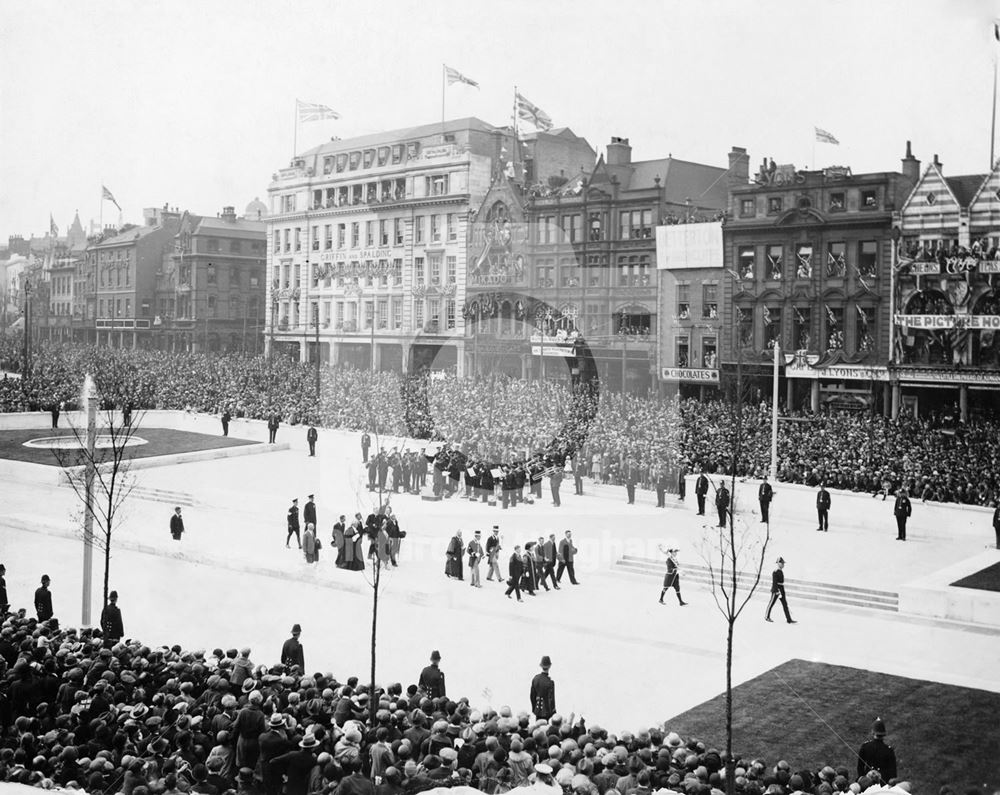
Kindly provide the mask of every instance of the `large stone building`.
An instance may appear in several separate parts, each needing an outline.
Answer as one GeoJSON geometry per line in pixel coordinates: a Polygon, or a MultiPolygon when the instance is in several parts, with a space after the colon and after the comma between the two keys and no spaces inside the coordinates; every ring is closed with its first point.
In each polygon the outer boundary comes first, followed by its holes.
{"type": "Polygon", "coordinates": [[[1000,184],[1000,162],[990,173],[946,177],[942,163],[935,157],[896,216],[899,238],[895,259],[893,351],[893,410],[924,414],[935,410],[965,419],[979,412],[996,410],[1000,391],[1000,184]]]}
{"type": "Polygon", "coordinates": [[[822,407],[888,409],[892,217],[904,203],[919,175],[919,163],[908,150],[900,172],[856,174],[841,166],[809,171],[765,161],[751,183],[743,179],[730,185],[728,213],[724,227],[724,273],[721,282],[727,332],[720,341],[723,378],[741,366],[747,380],[769,396],[775,345],[785,354],[780,360],[785,402],[792,408],[818,410],[822,407]]]}
{"type": "Polygon", "coordinates": [[[464,297],[469,208],[478,206],[489,187],[492,170],[511,141],[510,133],[473,117],[326,143],[295,158],[290,166],[275,173],[269,188],[270,214],[267,225],[267,345],[306,360],[387,369],[463,370],[463,320],[459,309],[464,297]]]}
{"type": "Polygon", "coordinates": [[[473,321],[466,350],[477,360],[477,369],[501,369],[524,377],[568,380],[578,372],[582,354],[609,388],[643,392],[656,385],[657,285],[655,274],[656,243],[654,230],[658,224],[714,217],[725,208],[725,169],[669,158],[633,162],[628,138],[613,138],[594,167],[575,174],[535,171],[536,182],[523,189],[518,179],[496,182],[478,214],[473,246],[476,262],[471,265],[466,315],[473,321]]]}

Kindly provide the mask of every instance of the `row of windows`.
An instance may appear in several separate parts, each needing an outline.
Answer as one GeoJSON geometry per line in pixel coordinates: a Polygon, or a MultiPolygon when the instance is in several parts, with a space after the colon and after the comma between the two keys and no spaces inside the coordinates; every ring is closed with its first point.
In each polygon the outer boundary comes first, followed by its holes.
{"type": "MultiPolygon", "coordinates": [[[[398,218],[348,222],[335,224],[314,225],[308,230],[296,226],[274,231],[273,244],[274,253],[288,253],[302,251],[304,246],[313,251],[367,247],[396,247],[404,245],[405,218],[398,218]],[[306,233],[309,239],[307,244],[306,233]]],[[[413,218],[413,228],[414,244],[453,242],[458,241],[458,216],[454,213],[428,215],[418,215],[413,218]]]]}
{"type": "MultiPolygon", "coordinates": [[[[228,268],[228,286],[235,288],[239,287],[244,274],[248,274],[248,289],[257,289],[260,285],[260,270],[247,271],[239,266],[233,265],[228,268]]],[[[208,286],[218,286],[220,271],[224,270],[224,266],[217,266],[209,262],[204,268],[206,282],[208,286]]],[[[192,284],[192,268],[191,264],[183,263],[178,270],[178,281],[182,284],[192,284]]]]}
{"type": "Polygon", "coordinates": [[[642,255],[623,255],[617,258],[616,272],[609,277],[604,276],[607,271],[607,258],[603,257],[588,258],[588,268],[584,269],[574,260],[567,258],[560,259],[557,267],[554,258],[538,258],[534,267],[535,287],[548,288],[559,286],[564,288],[617,286],[622,287],[647,287],[653,285],[650,255],[642,255]]]}
{"type": "MultiPolygon", "coordinates": [[[[559,216],[551,215],[539,217],[534,236],[534,242],[543,244],[566,242],[574,243],[584,240],[584,234],[587,240],[594,242],[612,239],[608,223],[608,213],[603,211],[588,212],[585,231],[583,226],[584,220],[582,213],[570,213],[559,216]]],[[[653,209],[637,209],[618,212],[617,240],[653,239],[654,235],[653,209]]]]}
{"type": "Polygon", "coordinates": [[[823,351],[846,350],[857,352],[866,352],[874,349],[876,325],[875,308],[855,305],[852,312],[844,307],[824,305],[822,311],[813,312],[811,307],[793,307],[791,312],[790,337],[783,336],[784,314],[779,307],[763,307],[757,318],[751,308],[737,309],[736,320],[738,339],[741,347],[754,347],[755,337],[767,348],[773,348],[779,340],[784,348],[790,343],[795,350],[823,351]],[[845,321],[853,315],[854,319],[851,324],[845,321]],[[815,331],[819,332],[818,339],[813,336],[815,331]]]}
{"type": "MultiPolygon", "coordinates": [[[[324,275],[323,264],[312,263],[310,276],[312,287],[318,287],[322,278],[324,287],[331,287],[335,277],[338,288],[350,283],[371,287],[388,287],[391,279],[392,286],[401,286],[403,282],[403,259],[395,258],[391,262],[387,259],[373,260],[364,260],[364,270],[369,273],[360,277],[324,275]]],[[[415,257],[413,261],[413,280],[415,285],[457,284],[457,256],[432,253],[426,257],[415,257]]],[[[302,287],[302,267],[296,263],[281,263],[274,287],[287,289],[302,287]]],[[[362,261],[354,260],[349,263],[348,270],[355,272],[362,270],[362,261]]]]}
{"type": "Polygon", "coordinates": [[[54,295],[59,295],[70,294],[72,290],[73,276],[56,276],[51,278],[51,293],[54,295]]]}
{"type": "Polygon", "coordinates": [[[700,353],[692,350],[690,338],[686,336],[677,336],[675,340],[675,366],[685,368],[689,367],[713,369],[718,367],[717,337],[713,336],[702,336],[700,342],[700,353]]]}
{"type": "MultiPolygon", "coordinates": [[[[701,318],[706,319],[718,319],[718,283],[702,283],[701,318]]],[[[676,287],[676,294],[677,302],[676,315],[679,320],[686,320],[692,318],[691,305],[691,285],[687,283],[679,283],[676,287]]]]}
{"type": "Polygon", "coordinates": [[[328,174],[363,168],[381,167],[389,164],[398,165],[404,161],[404,155],[411,159],[417,157],[420,146],[419,142],[409,142],[390,145],[325,156],[322,162],[323,173],[328,174]]]}
{"type": "Polygon", "coordinates": [[[792,261],[786,263],[785,246],[777,244],[763,246],[764,259],[759,258],[760,246],[738,246],[736,253],[736,269],[741,279],[750,280],[759,278],[776,282],[787,279],[809,279],[821,273],[828,278],[845,278],[851,271],[863,278],[875,278],[878,273],[878,241],[860,241],[850,251],[846,242],[828,242],[824,258],[820,258],[811,244],[796,244],[792,261]]]}
{"type": "MultiPolygon", "coordinates": [[[[176,317],[182,319],[191,318],[192,302],[188,296],[182,296],[176,301],[171,297],[162,297],[158,299],[157,313],[161,318],[170,319],[176,317]]],[[[238,296],[230,296],[229,303],[232,317],[240,317],[244,316],[241,310],[246,309],[245,317],[263,320],[261,309],[263,305],[258,296],[248,296],[245,302],[238,296]]],[[[208,318],[218,315],[219,303],[217,296],[208,296],[205,306],[208,318]]]]}
{"type": "MultiPolygon", "coordinates": [[[[309,327],[331,328],[341,331],[354,331],[369,330],[373,328],[398,330],[403,328],[404,298],[385,298],[373,300],[360,298],[356,301],[313,302],[309,305],[307,317],[303,317],[296,302],[279,302],[277,321],[279,330],[290,328],[309,327]]],[[[456,328],[457,306],[455,299],[425,298],[415,298],[412,304],[413,327],[427,331],[442,331],[456,328]]]]}
{"type": "MultiPolygon", "coordinates": [[[[317,210],[377,204],[407,199],[406,178],[389,178],[369,182],[312,189],[308,206],[308,210],[317,210]]],[[[417,180],[422,179],[422,183],[414,183],[414,196],[419,198],[449,196],[457,183],[448,172],[413,178],[417,180]]],[[[280,196],[277,209],[282,213],[297,212],[297,194],[290,193],[280,196]]]]}
{"type": "MultiPolygon", "coordinates": [[[[834,191],[827,194],[826,199],[826,211],[831,212],[844,212],[847,208],[847,194],[843,191],[834,191]]],[[[859,209],[874,210],[879,208],[878,189],[861,189],[859,199],[859,209]]],[[[786,198],[792,197],[778,196],[768,196],[766,200],[766,215],[777,215],[792,207],[791,203],[786,204],[786,198]]],[[[740,218],[754,217],[757,213],[757,201],[756,197],[740,199],[740,218]]],[[[811,206],[810,200],[806,197],[799,197],[795,200],[798,207],[805,209],[811,206]]]]}

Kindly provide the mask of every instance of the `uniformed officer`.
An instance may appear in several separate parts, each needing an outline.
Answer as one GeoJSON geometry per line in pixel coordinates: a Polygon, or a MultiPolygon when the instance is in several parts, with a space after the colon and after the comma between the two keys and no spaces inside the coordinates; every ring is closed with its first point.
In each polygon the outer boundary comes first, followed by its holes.
{"type": "Polygon", "coordinates": [[[892,779],[897,777],[897,764],[894,749],[884,741],[886,730],[884,722],[881,718],[876,718],[872,725],[872,739],[864,743],[859,750],[858,754],[857,773],[859,778],[873,770],[878,771],[884,784],[892,779]]]}
{"type": "Polygon", "coordinates": [[[906,526],[908,517],[911,515],[912,509],[907,490],[904,486],[900,490],[896,498],[894,506],[894,514],[896,519],[898,535],[896,540],[906,541],[906,526]]]}
{"type": "Polygon", "coordinates": [[[301,542],[299,518],[298,498],[292,500],[292,504],[288,510],[287,515],[287,525],[286,548],[289,547],[290,540],[293,534],[296,538],[299,549],[301,549],[301,542]]]}
{"type": "Polygon", "coordinates": [[[667,555],[667,570],[664,579],[659,601],[660,604],[664,604],[664,597],[666,593],[671,587],[675,589],[679,604],[684,607],[687,603],[681,598],[679,576],[679,567],[676,556],[678,551],[676,548],[665,549],[661,544],[658,548],[667,555]]]}
{"type": "Polygon", "coordinates": [[[765,476],[759,488],[758,496],[761,514],[761,522],[765,523],[769,523],[769,507],[770,503],[773,498],[773,490],[766,476],[765,476]]]}
{"type": "Polygon", "coordinates": [[[430,664],[423,669],[418,680],[418,686],[426,693],[429,698],[442,698],[446,696],[445,677],[438,665],[441,659],[441,654],[437,649],[431,652],[430,660],[430,664]]]}
{"type": "Polygon", "coordinates": [[[529,700],[532,710],[538,720],[547,720],[556,712],[555,701],[555,689],[554,682],[549,675],[552,660],[546,655],[541,658],[540,664],[542,671],[533,677],[530,688],[529,700]]]}
{"type": "Polygon", "coordinates": [[[718,527],[722,528],[726,526],[727,513],[729,509],[730,501],[730,495],[724,481],[722,481],[716,493],[715,505],[718,511],[719,520],[718,527]]]}
{"type": "Polygon", "coordinates": [[[798,623],[791,618],[787,603],[784,585],[784,580],[783,569],[785,562],[783,558],[779,557],[776,562],[776,568],[772,573],[771,598],[765,616],[766,621],[771,622],[770,613],[776,602],[780,599],[786,619],[789,624],[798,623]]]}

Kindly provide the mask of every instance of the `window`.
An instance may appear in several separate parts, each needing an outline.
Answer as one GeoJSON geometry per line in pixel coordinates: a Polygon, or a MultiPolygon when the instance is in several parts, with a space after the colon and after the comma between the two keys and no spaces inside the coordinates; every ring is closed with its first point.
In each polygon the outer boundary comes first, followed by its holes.
{"type": "Polygon", "coordinates": [[[686,283],[679,283],[677,286],[677,318],[680,320],[687,320],[691,318],[690,305],[690,284],[686,283]]]}
{"type": "Polygon", "coordinates": [[[342,328],[344,319],[344,301],[338,301],[335,305],[334,324],[336,328],[342,328]]]}
{"type": "Polygon", "coordinates": [[[328,224],[324,226],[324,250],[331,250],[333,245],[332,228],[333,230],[332,224],[328,224]]]}
{"type": "Polygon", "coordinates": [[[580,214],[569,214],[562,217],[562,228],[565,239],[572,243],[577,241],[580,231],[580,214]]]}
{"type": "Polygon", "coordinates": [[[703,294],[702,297],[702,319],[714,319],[718,318],[718,303],[717,299],[718,289],[718,285],[714,283],[705,283],[702,287],[703,294]]]}
{"type": "Polygon", "coordinates": [[[875,312],[874,308],[857,306],[857,319],[855,339],[856,343],[855,347],[857,352],[869,352],[874,350],[875,344],[875,312]]]}
{"type": "Polygon", "coordinates": [[[401,258],[393,259],[392,266],[392,281],[394,286],[401,286],[403,282],[403,261],[401,258]]]}
{"type": "Polygon", "coordinates": [[[813,247],[809,244],[798,244],[796,247],[796,278],[801,279],[811,279],[813,270],[813,263],[812,259],[813,253],[813,247]]]}
{"type": "Polygon", "coordinates": [[[301,288],[301,264],[295,263],[293,267],[293,275],[294,281],[292,286],[295,288],[301,288]]]}
{"type": "Polygon", "coordinates": [[[414,298],[414,324],[415,328],[420,329],[424,326],[424,321],[425,301],[421,298],[414,298]]]}
{"type": "Polygon", "coordinates": [[[716,369],[718,365],[717,354],[717,342],[715,337],[703,337],[701,342],[702,348],[702,354],[703,366],[708,369],[716,369]]]}
{"type": "Polygon", "coordinates": [[[404,241],[404,230],[403,219],[399,218],[393,219],[394,231],[394,245],[399,246],[403,245],[404,241]]]}
{"type": "Polygon", "coordinates": [[[311,285],[313,288],[317,288],[319,284],[319,263],[311,263],[311,285]]]}
{"type": "Polygon", "coordinates": [[[337,249],[344,249],[346,242],[346,223],[339,223],[337,226],[337,249]]]}
{"type": "MultiPolygon", "coordinates": [[[[124,300],[124,317],[132,317],[131,299],[126,297],[124,300]]],[[[213,301],[214,296],[209,298],[210,307],[213,301]]]]}
{"type": "Polygon", "coordinates": [[[389,316],[387,299],[380,299],[377,303],[377,328],[382,329],[388,328],[388,320],[389,316]]]}
{"type": "Polygon", "coordinates": [[[779,245],[769,245],[766,250],[766,254],[768,261],[768,279],[775,281],[779,281],[783,279],[783,246],[779,245]]]}
{"type": "Polygon", "coordinates": [[[290,243],[291,230],[287,228],[283,230],[284,238],[284,252],[291,252],[291,241],[290,243]]]}
{"type": "Polygon", "coordinates": [[[100,298],[98,303],[99,303],[98,314],[101,318],[105,316],[105,300],[100,298]]]}
{"type": "Polygon", "coordinates": [[[536,286],[542,288],[555,286],[554,277],[554,267],[551,260],[539,261],[536,270],[536,286]]]}
{"type": "Polygon", "coordinates": [[[430,285],[436,285],[440,284],[441,274],[441,254],[429,254],[430,276],[430,285]]]}
{"type": "Polygon", "coordinates": [[[313,192],[313,198],[312,209],[322,209],[322,189],[314,189],[313,192]]]}
{"type": "Polygon", "coordinates": [[[781,326],[782,322],[781,311],[779,307],[763,307],[764,340],[766,348],[772,350],[775,346],[780,344],[781,336],[781,326]]]}
{"type": "Polygon", "coordinates": [[[365,222],[365,243],[366,247],[371,247],[375,245],[375,222],[371,220],[365,222]]]}
{"type": "Polygon", "coordinates": [[[432,298],[428,300],[428,310],[427,315],[428,325],[432,331],[436,331],[440,329],[440,299],[436,298],[432,298]]]}
{"type": "Polygon", "coordinates": [[[781,212],[783,207],[783,202],[782,197],[768,197],[768,214],[777,214],[781,212]]]}
{"type": "Polygon", "coordinates": [[[311,249],[314,251],[318,251],[320,247],[319,230],[319,226],[313,226],[311,232],[311,249]]]}
{"type": "Polygon", "coordinates": [[[431,176],[425,177],[426,196],[441,196],[449,193],[449,177],[445,174],[431,176]]]}
{"type": "Polygon", "coordinates": [[[373,328],[374,320],[374,312],[375,310],[374,301],[370,300],[364,301],[364,328],[369,329],[373,328]]]}
{"type": "Polygon", "coordinates": [[[573,259],[562,259],[560,262],[559,275],[560,273],[560,286],[568,288],[574,288],[579,287],[581,270],[577,261],[573,259]]]}
{"type": "Polygon", "coordinates": [[[414,242],[419,245],[424,243],[424,216],[414,216],[414,242]]]}
{"type": "Polygon", "coordinates": [[[843,318],[844,308],[835,308],[825,305],[826,318],[825,321],[825,330],[826,350],[830,351],[843,349],[844,345],[843,318]]]}
{"type": "Polygon", "coordinates": [[[280,230],[275,230],[273,238],[273,249],[274,253],[279,253],[281,250],[281,235],[280,230]]]}
{"type": "Polygon", "coordinates": [[[557,241],[558,229],[555,216],[546,216],[540,219],[539,238],[539,242],[548,243],[553,243],[557,241]]]}
{"type": "Polygon", "coordinates": [[[652,237],[652,209],[644,210],[621,211],[619,215],[619,235],[621,240],[632,239],[647,239],[652,237]]]}
{"type": "Polygon", "coordinates": [[[876,241],[862,241],[859,245],[858,270],[862,278],[871,278],[876,276],[878,268],[877,261],[877,255],[878,245],[876,241]]]}
{"type": "Polygon", "coordinates": [[[351,248],[358,248],[360,241],[360,222],[351,222],[351,248]]]}
{"type": "Polygon", "coordinates": [[[843,242],[832,242],[828,244],[826,274],[828,278],[843,278],[846,274],[846,244],[843,242]]]}
{"type": "Polygon", "coordinates": [[[736,307],[737,332],[738,344],[741,348],[751,347],[753,343],[754,332],[753,327],[753,312],[751,307],[736,307]]]}
{"type": "Polygon", "coordinates": [[[832,192],[829,197],[829,210],[835,212],[844,210],[846,205],[845,200],[845,194],[842,192],[832,192]]]}
{"type": "Polygon", "coordinates": [[[450,330],[456,328],[456,301],[453,299],[447,299],[445,305],[446,328],[450,330]]]}
{"type": "Polygon", "coordinates": [[[457,256],[446,256],[446,284],[455,284],[457,281],[457,256]]]}
{"type": "Polygon", "coordinates": [[[877,190],[873,189],[866,189],[861,191],[861,205],[862,209],[874,209],[878,207],[878,199],[877,190]]]}
{"type": "Polygon", "coordinates": [[[115,298],[115,317],[122,317],[122,300],[119,298],[115,298]]]}
{"type": "Polygon", "coordinates": [[[418,285],[424,285],[426,280],[425,271],[425,262],[423,257],[416,257],[414,260],[414,271],[415,283],[418,285]]]}
{"type": "Polygon", "coordinates": [[[589,240],[594,242],[604,240],[604,235],[605,217],[603,213],[597,212],[591,212],[588,219],[589,235],[589,240]]]}
{"type": "Polygon", "coordinates": [[[388,246],[390,242],[388,223],[388,219],[379,219],[379,246],[388,246]]]}
{"type": "Polygon", "coordinates": [[[403,301],[399,297],[392,300],[391,307],[392,327],[397,329],[402,327],[402,317],[403,301]]]}
{"type": "Polygon", "coordinates": [[[350,190],[348,186],[340,186],[337,190],[337,206],[347,206],[350,202],[350,190]]]}
{"type": "Polygon", "coordinates": [[[297,252],[301,250],[301,228],[295,228],[294,233],[294,250],[297,252]]]}
{"type": "Polygon", "coordinates": [[[740,217],[752,217],[755,213],[755,200],[751,198],[746,198],[741,200],[740,205],[740,217]]]}
{"type": "Polygon", "coordinates": [[[295,194],[287,194],[282,197],[282,212],[294,212],[296,209],[296,198],[295,194]]]}
{"type": "Polygon", "coordinates": [[[251,289],[255,289],[259,288],[259,277],[257,273],[251,273],[249,280],[249,286],[251,289]]]}
{"type": "Polygon", "coordinates": [[[325,192],[325,208],[331,208],[336,206],[336,188],[327,188],[325,192]]]}
{"type": "Polygon", "coordinates": [[[738,248],[738,258],[739,274],[742,279],[751,280],[755,279],[755,250],[753,246],[742,246],[738,248]]]}
{"type": "Polygon", "coordinates": [[[241,253],[241,240],[231,240],[229,248],[230,248],[230,253],[234,253],[237,254],[241,253]]]}
{"type": "Polygon", "coordinates": [[[217,285],[217,276],[216,269],[214,265],[210,263],[207,267],[207,285],[217,285]]]}
{"type": "Polygon", "coordinates": [[[454,214],[450,213],[446,215],[446,236],[448,241],[457,241],[457,229],[454,220],[454,214]]]}
{"type": "Polygon", "coordinates": [[[380,259],[378,262],[379,284],[380,287],[384,288],[388,287],[389,279],[389,264],[387,259],[380,259]]]}
{"type": "Polygon", "coordinates": [[[430,238],[431,242],[441,242],[440,216],[436,215],[432,215],[430,218],[430,238]]]}

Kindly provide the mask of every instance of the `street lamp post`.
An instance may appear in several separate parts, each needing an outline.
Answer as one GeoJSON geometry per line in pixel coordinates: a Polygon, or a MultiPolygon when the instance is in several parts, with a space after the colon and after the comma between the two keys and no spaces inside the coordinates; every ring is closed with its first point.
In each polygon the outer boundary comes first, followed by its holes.
{"type": "Polygon", "coordinates": [[[88,628],[91,624],[93,558],[94,489],[95,467],[97,393],[93,378],[88,373],[85,377],[83,392],[83,400],[87,423],[86,443],[88,451],[85,462],[85,498],[83,562],[81,626],[88,628]]]}
{"type": "Polygon", "coordinates": [[[29,377],[30,365],[30,343],[31,303],[30,299],[31,291],[31,285],[30,280],[26,275],[24,283],[25,298],[24,302],[23,329],[23,367],[22,376],[25,380],[29,377]]]}

